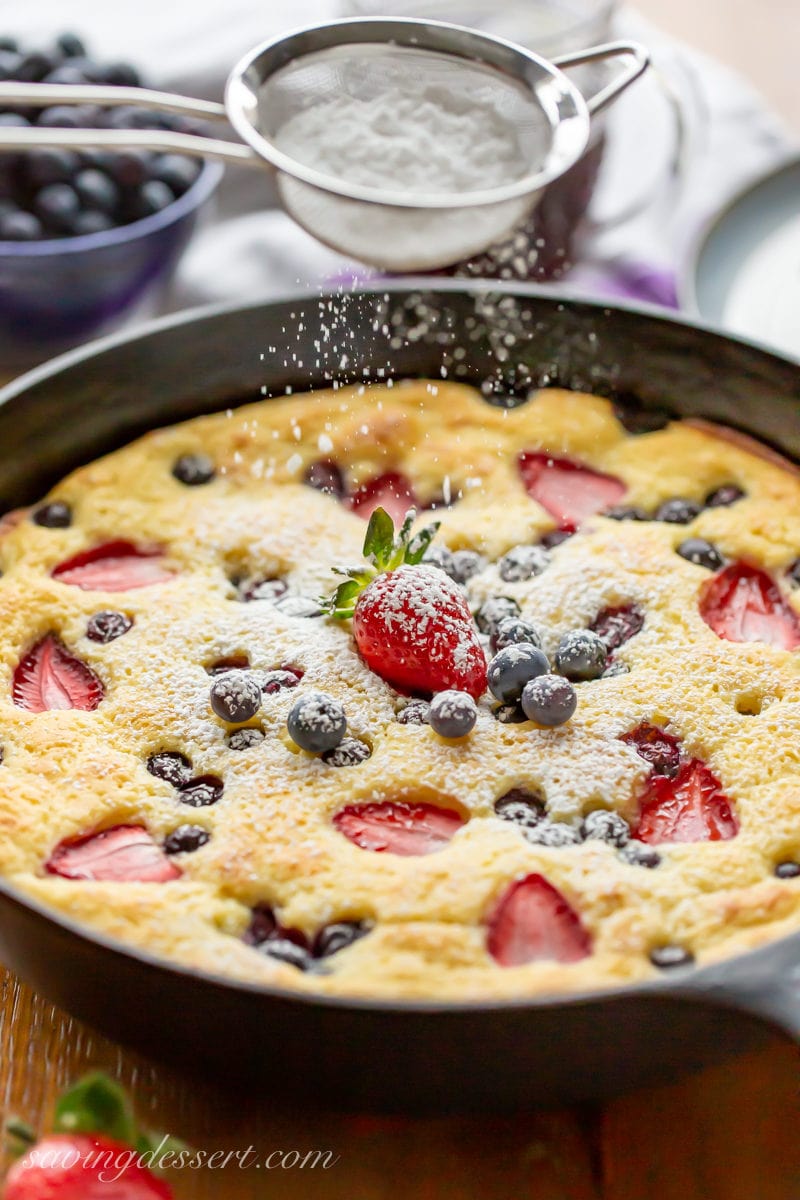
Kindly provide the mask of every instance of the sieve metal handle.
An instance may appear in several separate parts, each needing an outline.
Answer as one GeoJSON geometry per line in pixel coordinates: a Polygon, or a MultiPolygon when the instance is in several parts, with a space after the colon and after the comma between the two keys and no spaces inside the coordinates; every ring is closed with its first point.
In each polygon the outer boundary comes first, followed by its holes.
{"type": "Polygon", "coordinates": [[[590,48],[584,51],[560,56],[551,60],[560,70],[587,63],[625,56],[633,60],[618,76],[591,97],[585,97],[589,113],[593,116],[607,106],[645,72],[650,62],[650,55],[646,48],[639,43],[631,41],[619,41],[590,48]]]}
{"type": "MultiPolygon", "coordinates": [[[[100,149],[115,150],[134,149],[183,154],[263,167],[263,161],[248,147],[241,143],[176,132],[153,130],[81,129],[58,127],[25,127],[3,126],[0,130],[0,152],[30,149],[100,149]]],[[[57,105],[97,104],[106,107],[130,106],[172,112],[207,120],[224,120],[228,114],[223,104],[142,88],[88,85],[16,83],[0,82],[0,106],[19,105],[42,108],[57,105]]]]}

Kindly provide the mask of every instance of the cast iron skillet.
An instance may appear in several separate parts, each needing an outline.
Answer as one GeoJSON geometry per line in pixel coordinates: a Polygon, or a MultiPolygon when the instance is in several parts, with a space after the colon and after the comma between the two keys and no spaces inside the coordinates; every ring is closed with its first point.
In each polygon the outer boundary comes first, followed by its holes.
{"type": "MultiPolygon", "coordinates": [[[[748,1045],[770,1025],[800,1038],[800,933],[710,968],[669,975],[653,983],[558,999],[462,1004],[365,1002],[307,997],[176,968],[80,928],[0,883],[0,953],[6,962],[54,1002],[113,1037],[149,1055],[224,1081],[245,1081],[283,1101],[287,1096],[339,1106],[415,1112],[512,1108],[598,1097],[696,1068],[748,1045]]],[[[554,299],[524,288],[503,288],[506,304],[518,306],[517,341],[501,364],[474,321],[477,290],[435,280],[435,291],[418,292],[431,282],[351,295],[341,325],[354,333],[346,366],[340,365],[340,344],[325,362],[330,312],[317,298],[183,315],[155,323],[142,333],[102,341],[34,371],[0,392],[0,509],[32,502],[63,474],[151,428],[250,400],[264,387],[276,394],[327,382],[325,374],[361,379],[363,373],[437,377],[444,361],[472,382],[496,375],[499,390],[519,390],[521,378],[639,398],[645,409],[665,406],[679,415],[701,415],[740,427],[800,459],[800,367],[755,347],[653,312],[554,299]],[[405,307],[418,319],[421,295],[434,331],[392,345],[391,312],[405,307]]]]}

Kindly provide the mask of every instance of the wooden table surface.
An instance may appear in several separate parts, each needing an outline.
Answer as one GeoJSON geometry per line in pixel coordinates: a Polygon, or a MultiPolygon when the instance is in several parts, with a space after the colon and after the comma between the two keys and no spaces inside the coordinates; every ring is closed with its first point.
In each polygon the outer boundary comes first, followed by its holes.
{"type": "Polygon", "coordinates": [[[246,1150],[250,1145],[262,1161],[278,1150],[329,1150],[339,1159],[328,1169],[237,1169],[171,1172],[170,1179],[180,1200],[398,1200],[649,1200],[797,1200],[800,1196],[800,1106],[798,1100],[800,1050],[777,1037],[765,1048],[669,1086],[636,1093],[591,1109],[530,1112],[503,1119],[409,1119],[341,1116],[335,1113],[291,1113],[282,1105],[279,1079],[272,1094],[253,1099],[198,1085],[124,1051],[65,1016],[5,972],[0,983],[0,1094],[3,1111],[45,1128],[56,1093],[88,1069],[103,1068],[130,1088],[142,1123],[180,1135],[197,1150],[246,1150]]]}

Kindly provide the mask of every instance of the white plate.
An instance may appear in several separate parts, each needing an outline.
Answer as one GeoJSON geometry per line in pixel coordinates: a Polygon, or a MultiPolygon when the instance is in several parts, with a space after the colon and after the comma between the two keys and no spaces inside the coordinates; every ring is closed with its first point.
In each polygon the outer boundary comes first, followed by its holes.
{"type": "Polygon", "coordinates": [[[755,339],[800,360],[800,159],[795,159],[751,185],[718,214],[697,240],[678,285],[682,306],[732,333],[755,339]]]}

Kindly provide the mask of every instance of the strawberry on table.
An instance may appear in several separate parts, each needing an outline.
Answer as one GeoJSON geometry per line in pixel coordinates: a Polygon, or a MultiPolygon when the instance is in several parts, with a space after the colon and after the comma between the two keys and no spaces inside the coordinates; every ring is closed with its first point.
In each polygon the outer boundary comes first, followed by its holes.
{"type": "Polygon", "coordinates": [[[97,1071],[83,1078],[58,1100],[54,1118],[54,1131],[38,1140],[31,1129],[13,1117],[6,1124],[6,1135],[12,1151],[21,1155],[8,1172],[2,1200],[173,1200],[173,1190],[157,1172],[171,1165],[179,1165],[188,1148],[179,1140],[138,1128],[125,1090],[109,1077],[97,1071]]]}
{"type": "Polygon", "coordinates": [[[408,514],[396,538],[392,518],[380,507],[371,515],[362,552],[371,565],[341,573],[347,576],[328,605],[329,611],[338,619],[352,617],[354,639],[363,660],[378,675],[401,692],[429,694],[451,689],[466,692],[477,700],[486,688],[486,658],[463,590],[443,572],[421,561],[438,527],[438,522],[411,537],[413,511],[408,514]]]}

